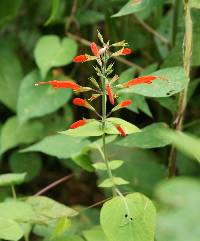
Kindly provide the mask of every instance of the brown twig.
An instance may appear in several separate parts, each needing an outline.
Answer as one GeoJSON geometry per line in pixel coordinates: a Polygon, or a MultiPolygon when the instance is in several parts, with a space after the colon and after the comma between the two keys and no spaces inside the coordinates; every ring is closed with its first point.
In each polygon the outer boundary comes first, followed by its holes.
{"type": "Polygon", "coordinates": [[[158,32],[155,30],[141,19],[135,15],[134,16],[134,17],[141,26],[150,33],[152,34],[159,39],[160,39],[160,41],[164,43],[167,47],[171,47],[171,45],[170,41],[158,32]]]}
{"type": "Polygon", "coordinates": [[[68,175],[60,179],[59,179],[56,181],[50,184],[36,193],[34,196],[39,196],[43,194],[49,190],[62,183],[68,180],[75,175],[73,174],[69,174],[71,175],[68,175]]]}
{"type": "MultiPolygon", "coordinates": [[[[120,62],[125,64],[136,69],[136,70],[140,72],[145,71],[143,70],[145,69],[140,66],[121,57],[113,57],[116,59],[120,62]]],[[[89,47],[91,43],[91,42],[81,37],[68,32],[67,35],[77,41],[84,45],[89,47]]],[[[98,47],[100,48],[99,45],[98,47]]]]}

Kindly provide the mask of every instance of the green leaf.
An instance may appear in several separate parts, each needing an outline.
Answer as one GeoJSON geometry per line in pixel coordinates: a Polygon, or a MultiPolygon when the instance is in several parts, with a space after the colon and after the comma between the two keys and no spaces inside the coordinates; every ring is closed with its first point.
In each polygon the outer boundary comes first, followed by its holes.
{"type": "Polygon", "coordinates": [[[33,196],[28,198],[27,198],[26,202],[30,205],[31,205],[36,215],[36,222],[48,223],[53,219],[68,218],[77,215],[77,212],[74,210],[47,197],[43,196],[33,196]]]}
{"type": "Polygon", "coordinates": [[[131,147],[150,148],[154,148],[163,147],[170,144],[171,143],[170,141],[159,136],[159,132],[166,128],[168,126],[164,123],[155,123],[143,128],[141,132],[135,133],[117,141],[116,144],[122,146],[131,147]]]}
{"type": "Polygon", "coordinates": [[[24,0],[18,0],[12,1],[14,0],[1,0],[0,3],[0,28],[8,22],[12,20],[16,15],[23,1],[24,0]]]}
{"type": "Polygon", "coordinates": [[[51,240],[53,241],[83,241],[83,240],[80,236],[76,235],[72,235],[66,234],[67,235],[63,235],[58,237],[54,239],[51,240]]]}
{"type": "Polygon", "coordinates": [[[150,9],[163,2],[163,0],[131,0],[122,8],[121,8],[119,12],[113,15],[112,17],[120,17],[122,16],[131,14],[139,12],[147,9],[148,8],[150,9]]]}
{"type": "Polygon", "coordinates": [[[33,121],[20,125],[18,122],[16,117],[15,116],[8,119],[2,128],[0,140],[1,152],[1,154],[10,149],[19,145],[20,144],[26,144],[31,143],[38,139],[41,135],[41,131],[43,130],[43,125],[38,121],[33,121]]]}
{"type": "MultiPolygon", "coordinates": [[[[71,96],[71,90],[61,89],[56,90],[51,87],[53,86],[33,86],[36,82],[40,81],[40,76],[38,71],[34,71],[30,73],[23,79],[20,87],[19,96],[17,107],[18,118],[19,118],[20,123],[24,123],[26,121],[31,118],[43,116],[47,114],[51,113],[55,111],[65,104],[70,98],[71,96]]],[[[48,76],[48,77],[47,81],[48,80],[54,77],[48,76]]]]}
{"type": "Polygon", "coordinates": [[[168,97],[177,93],[184,89],[187,85],[188,83],[188,79],[182,67],[172,67],[170,68],[162,69],[152,73],[149,75],[156,76],[160,76],[165,78],[168,80],[158,79],[154,80],[152,84],[142,84],[134,86],[133,87],[124,89],[119,91],[119,93],[124,93],[122,94],[130,93],[134,93],[150,97],[168,97]]]}
{"type": "Polygon", "coordinates": [[[160,207],[164,208],[158,213],[157,222],[157,239],[160,241],[189,241],[187,240],[198,241],[199,239],[200,231],[199,226],[200,218],[199,211],[195,208],[199,205],[200,199],[200,184],[198,179],[183,177],[175,178],[170,180],[164,181],[157,187],[156,192],[157,199],[160,201],[160,207]]]}
{"type": "Polygon", "coordinates": [[[80,154],[73,156],[72,159],[74,162],[85,170],[90,171],[88,172],[93,172],[94,170],[94,169],[91,162],[89,155],[84,153],[80,153],[80,154]]]}
{"type": "Polygon", "coordinates": [[[77,50],[77,45],[75,41],[69,38],[63,38],[61,42],[58,36],[54,35],[48,35],[40,38],[37,43],[35,49],[34,54],[36,62],[40,70],[42,79],[44,79],[47,73],[51,67],[63,66],[68,64],[71,63],[76,54],[77,50]]]}
{"type": "Polygon", "coordinates": [[[74,129],[69,129],[65,131],[59,132],[62,134],[72,136],[99,136],[103,135],[102,125],[99,121],[92,119],[88,119],[88,123],[84,125],[74,129]]]}
{"type": "Polygon", "coordinates": [[[140,129],[134,125],[120,118],[110,117],[111,118],[107,118],[105,128],[105,133],[110,134],[120,134],[116,127],[115,126],[116,124],[121,126],[125,132],[126,134],[130,134],[138,132],[140,132],[140,129]]]}
{"type": "Polygon", "coordinates": [[[22,78],[22,69],[19,61],[17,57],[9,44],[4,42],[5,41],[0,41],[0,53],[1,51],[0,60],[0,64],[1,68],[0,69],[0,101],[2,102],[8,107],[12,110],[16,111],[16,106],[18,94],[19,85],[22,78]]]}
{"type": "Polygon", "coordinates": [[[160,133],[160,137],[170,142],[178,149],[185,154],[199,161],[200,163],[200,139],[194,136],[180,132],[176,132],[169,129],[170,130],[164,130],[160,133]]]}
{"type": "Polygon", "coordinates": [[[21,239],[23,235],[23,231],[19,224],[16,222],[12,220],[8,220],[0,217],[0,238],[2,239],[15,241],[21,239]]]}
{"type": "Polygon", "coordinates": [[[60,218],[57,223],[55,229],[54,228],[53,232],[51,236],[51,239],[53,239],[61,235],[70,227],[71,223],[69,219],[64,217],[65,218],[60,218]]]}
{"type": "Polygon", "coordinates": [[[60,135],[55,135],[44,138],[43,140],[29,147],[22,150],[20,151],[23,152],[30,152],[39,151],[52,156],[56,156],[58,158],[69,158],[74,156],[81,152],[81,149],[89,144],[89,140],[81,138],[77,138],[63,135],[58,134],[60,135]]]}
{"type": "Polygon", "coordinates": [[[35,213],[32,207],[27,203],[20,201],[14,200],[10,200],[2,203],[0,203],[0,208],[1,218],[10,219],[11,219],[20,223],[27,222],[33,222],[31,221],[35,219],[35,213]]]}
{"type": "Polygon", "coordinates": [[[60,0],[52,0],[52,6],[51,13],[49,17],[45,23],[45,26],[50,24],[56,16],[57,13],[60,5],[60,0]]]}
{"type": "Polygon", "coordinates": [[[85,230],[83,233],[84,236],[87,241],[107,241],[105,234],[103,232],[101,227],[99,226],[95,226],[97,227],[94,227],[88,230],[85,230]]]}
{"type": "Polygon", "coordinates": [[[16,174],[9,173],[5,174],[1,174],[0,177],[0,186],[18,185],[22,184],[25,181],[26,173],[20,174],[16,174]]]}
{"type": "Polygon", "coordinates": [[[133,241],[153,241],[154,239],[155,223],[156,211],[154,206],[152,202],[148,198],[143,195],[138,193],[133,193],[135,194],[130,194],[123,198],[119,196],[112,199],[103,204],[100,215],[100,220],[101,226],[106,236],[109,241],[122,241],[126,240],[133,241]]]}
{"type": "Polygon", "coordinates": [[[17,173],[26,173],[26,181],[29,181],[35,178],[40,172],[42,168],[42,160],[40,155],[36,153],[21,153],[15,152],[10,156],[9,161],[9,163],[11,171],[17,173]]]}
{"type": "Polygon", "coordinates": [[[98,185],[99,187],[106,188],[113,187],[115,185],[125,185],[129,183],[129,182],[120,177],[113,177],[113,179],[109,178],[104,180],[103,182],[98,185]]]}
{"type": "MultiPolygon", "coordinates": [[[[119,168],[122,164],[123,166],[124,161],[120,160],[111,160],[113,161],[109,161],[109,166],[111,170],[112,170],[119,168]]],[[[103,171],[107,170],[106,164],[103,162],[99,162],[91,165],[97,170],[103,170],[103,171]]]]}
{"type": "Polygon", "coordinates": [[[105,20],[105,15],[102,13],[95,10],[89,9],[85,9],[78,11],[76,15],[76,18],[82,27],[83,26],[93,24],[100,22],[104,20],[105,20]]]}

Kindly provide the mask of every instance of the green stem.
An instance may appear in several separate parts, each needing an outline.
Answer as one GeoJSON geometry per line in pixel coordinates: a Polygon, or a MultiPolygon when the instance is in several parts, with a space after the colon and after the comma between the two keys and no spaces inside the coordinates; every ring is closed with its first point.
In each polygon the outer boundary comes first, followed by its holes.
{"type": "MultiPolygon", "coordinates": [[[[107,62],[104,54],[103,59],[102,73],[103,77],[101,78],[102,86],[102,125],[103,133],[105,129],[106,117],[107,119],[106,104],[107,100],[106,85],[106,66],[107,62]]],[[[113,196],[117,195],[116,194],[116,188],[113,177],[112,172],[109,165],[109,162],[106,149],[106,137],[105,132],[102,136],[103,146],[103,151],[104,159],[106,166],[108,175],[113,184],[113,196]]]]}
{"type": "MultiPolygon", "coordinates": [[[[185,33],[183,47],[184,45],[183,60],[183,64],[186,75],[188,78],[188,83],[189,85],[190,75],[191,60],[192,52],[192,22],[189,4],[188,5],[188,0],[184,0],[185,18],[185,33]]],[[[185,112],[187,104],[187,103],[188,84],[185,89],[179,94],[179,104],[176,116],[174,123],[175,125],[175,129],[180,132],[183,128],[183,124],[185,112]]],[[[175,147],[172,146],[169,158],[168,169],[168,176],[170,177],[175,176],[176,170],[176,151],[175,147]]]]}
{"type": "Polygon", "coordinates": [[[17,200],[15,199],[17,198],[15,189],[13,185],[11,185],[11,187],[13,198],[13,199],[17,200]]]}

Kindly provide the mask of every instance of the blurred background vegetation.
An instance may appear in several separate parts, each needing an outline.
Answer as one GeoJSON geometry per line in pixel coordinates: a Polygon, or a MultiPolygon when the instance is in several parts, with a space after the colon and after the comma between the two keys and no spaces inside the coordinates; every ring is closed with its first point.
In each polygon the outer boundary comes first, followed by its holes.
{"type": "MultiPolygon", "coordinates": [[[[177,66],[182,66],[182,47],[184,32],[184,18],[182,0],[158,0],[140,1],[114,0],[28,0],[0,0],[0,173],[11,172],[15,173],[27,172],[26,183],[16,188],[18,195],[33,195],[51,183],[70,174],[74,174],[69,180],[48,191],[46,195],[68,205],[79,206],[89,206],[106,198],[108,193],[97,187],[97,183],[103,178],[101,174],[94,172],[91,163],[100,159],[99,153],[92,149],[93,139],[84,138],[73,138],[57,134],[58,131],[66,130],[73,121],[94,116],[89,112],[72,106],[71,100],[74,95],[70,90],[54,90],[48,86],[38,88],[33,85],[39,81],[54,79],[71,79],[84,86],[88,83],[88,77],[96,74],[89,63],[75,65],[72,61],[74,56],[79,53],[89,53],[89,46],[91,41],[97,42],[97,29],[99,29],[106,40],[113,42],[125,40],[133,50],[133,54],[125,58],[120,58],[116,61],[115,70],[120,76],[120,81],[125,81],[142,74],[148,74],[158,69],[177,66]]],[[[158,138],[156,134],[159,127],[163,123],[151,126],[148,136],[147,146],[143,145],[143,136],[139,137],[136,141],[129,139],[128,144],[111,139],[108,147],[110,158],[126,160],[124,164],[118,171],[118,175],[130,181],[130,185],[121,189],[126,192],[138,191],[143,193],[154,200],[159,209],[157,240],[162,241],[197,241],[200,236],[198,208],[200,197],[199,180],[200,172],[199,163],[192,158],[178,151],[177,156],[177,179],[167,182],[167,166],[170,147],[169,142],[158,138]],[[155,142],[151,147],[151,137],[155,142]]],[[[121,111],[115,115],[123,118],[142,128],[157,122],[164,122],[171,127],[177,108],[177,95],[164,98],[146,98],[137,94],[130,94],[129,98],[133,99],[133,105],[129,108],[121,111]]],[[[191,0],[193,27],[193,50],[191,76],[187,111],[185,116],[184,131],[196,136],[200,136],[200,98],[199,94],[200,72],[200,18],[199,1],[191,0]]],[[[98,223],[98,211],[94,209],[89,209],[83,213],[81,221],[77,219],[70,233],[76,234],[98,223]]],[[[9,188],[0,188],[0,201],[5,200],[11,193],[9,188]]],[[[34,233],[42,237],[47,237],[50,231],[36,228],[34,233]]],[[[91,232],[85,231],[84,237],[89,241],[97,240],[91,232]]],[[[100,102],[96,102],[96,108],[100,109],[100,102]]],[[[87,93],[81,96],[87,97],[87,93]]]]}

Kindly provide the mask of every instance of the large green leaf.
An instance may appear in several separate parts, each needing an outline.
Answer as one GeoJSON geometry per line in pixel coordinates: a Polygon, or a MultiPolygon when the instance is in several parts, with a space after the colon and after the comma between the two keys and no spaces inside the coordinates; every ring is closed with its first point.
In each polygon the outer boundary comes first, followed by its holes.
{"type": "Polygon", "coordinates": [[[15,241],[21,239],[23,235],[23,231],[19,224],[16,222],[12,220],[8,220],[0,217],[0,238],[6,240],[10,240],[15,241]]]}
{"type": "Polygon", "coordinates": [[[140,129],[136,126],[120,118],[112,117],[108,118],[107,119],[107,120],[105,128],[105,133],[110,134],[120,134],[116,127],[114,126],[116,125],[120,125],[123,130],[124,130],[126,134],[130,134],[140,132],[140,129]]]}
{"type": "Polygon", "coordinates": [[[165,140],[170,142],[174,145],[182,152],[187,155],[199,161],[200,163],[200,139],[194,136],[180,132],[176,132],[169,129],[170,130],[164,130],[160,133],[160,137],[165,139],[165,140]]]}
{"type": "Polygon", "coordinates": [[[200,217],[198,209],[196,208],[199,204],[200,200],[200,183],[198,179],[186,178],[186,177],[175,178],[163,182],[157,187],[156,192],[157,199],[161,202],[160,206],[164,208],[158,213],[157,228],[157,240],[162,241],[186,241],[190,240],[194,241],[198,241],[200,236],[200,231],[199,227],[200,217]]]}
{"type": "Polygon", "coordinates": [[[35,213],[32,207],[27,203],[21,201],[11,200],[1,203],[0,204],[0,208],[1,218],[9,219],[14,220],[20,223],[26,222],[30,222],[35,219],[35,213]]]}
{"type": "Polygon", "coordinates": [[[0,140],[1,151],[0,149],[1,154],[10,149],[20,144],[26,144],[31,143],[38,139],[41,135],[42,129],[43,131],[43,126],[40,122],[36,121],[29,122],[21,125],[18,122],[16,116],[9,118],[2,128],[0,140]]]}
{"type": "Polygon", "coordinates": [[[200,1],[198,0],[190,0],[189,3],[189,4],[191,8],[195,8],[200,9],[200,1]]]}
{"type": "Polygon", "coordinates": [[[135,93],[146,96],[151,97],[167,97],[175,94],[179,92],[184,89],[187,85],[188,84],[188,80],[187,76],[186,76],[183,68],[179,67],[171,67],[173,68],[168,68],[159,70],[150,74],[150,75],[155,76],[160,76],[166,78],[167,80],[162,79],[158,79],[154,80],[152,84],[142,84],[134,86],[133,87],[124,89],[119,91],[119,93],[124,93],[122,94],[131,93],[135,93]]]}
{"type": "Polygon", "coordinates": [[[17,57],[9,44],[2,41],[0,41],[0,53],[1,51],[0,58],[0,67],[1,65],[0,72],[0,101],[4,103],[6,106],[15,111],[16,110],[16,106],[18,94],[19,85],[22,78],[22,71],[20,63],[17,57]]]}
{"type": "Polygon", "coordinates": [[[87,241],[107,241],[107,239],[100,226],[95,226],[97,227],[94,227],[88,230],[85,230],[83,233],[84,236],[87,241]]]}
{"type": "Polygon", "coordinates": [[[31,205],[36,215],[36,222],[38,222],[47,223],[53,219],[67,218],[70,217],[77,215],[77,213],[75,210],[64,205],[55,201],[54,200],[44,196],[34,196],[27,198],[26,203],[27,201],[27,204],[31,205]]]}
{"type": "MultiPolygon", "coordinates": [[[[89,119],[91,120],[88,120],[88,123],[75,129],[69,129],[59,133],[71,136],[99,136],[103,135],[104,132],[102,128],[102,124],[98,121],[89,119]]],[[[139,128],[132,124],[120,118],[119,118],[109,117],[111,118],[107,118],[105,126],[105,133],[110,134],[120,134],[115,125],[116,124],[120,125],[124,130],[126,133],[127,134],[135,133],[140,131],[139,128]]]]}
{"type": "Polygon", "coordinates": [[[77,51],[77,45],[75,41],[71,39],[66,37],[61,40],[60,40],[58,36],[54,35],[46,35],[48,36],[44,36],[39,39],[35,48],[34,54],[36,62],[39,68],[40,68],[41,74],[42,79],[44,79],[48,71],[51,67],[62,66],[71,63],[77,51]]]}
{"type": "Polygon", "coordinates": [[[119,140],[116,144],[122,146],[133,147],[148,148],[152,148],[163,147],[171,143],[170,142],[170,141],[159,136],[158,134],[160,130],[166,129],[167,125],[163,123],[154,123],[142,129],[142,131],[137,133],[132,134],[123,139],[119,140]]]}
{"type": "Polygon", "coordinates": [[[22,2],[24,1],[22,0],[1,0],[0,3],[0,27],[8,22],[13,19],[16,15],[22,2]]]}
{"type": "Polygon", "coordinates": [[[83,241],[83,240],[80,236],[76,235],[72,235],[66,234],[68,235],[63,235],[56,238],[52,239],[52,241],[83,241]]]}
{"type": "Polygon", "coordinates": [[[137,193],[132,193],[134,194],[130,194],[123,198],[119,196],[112,199],[103,204],[100,215],[100,220],[101,226],[106,236],[109,241],[122,241],[126,240],[133,241],[153,241],[154,239],[156,210],[152,202],[148,198],[141,194],[137,193]]]}
{"type": "Polygon", "coordinates": [[[33,85],[37,82],[40,81],[40,76],[38,72],[39,71],[34,71],[30,73],[23,79],[20,87],[19,96],[17,107],[18,117],[20,122],[22,123],[33,117],[39,117],[51,113],[55,111],[62,106],[69,100],[71,96],[71,92],[70,90],[62,89],[56,90],[51,87],[46,85],[37,87],[33,85]]]}
{"type": "Polygon", "coordinates": [[[22,152],[32,152],[37,151],[42,152],[49,155],[55,156],[59,158],[69,158],[74,156],[81,152],[81,149],[89,144],[89,140],[81,138],[77,138],[69,136],[62,135],[58,135],[50,136],[45,138],[41,141],[27,148],[22,150],[22,152]]]}
{"type": "Polygon", "coordinates": [[[113,15],[113,17],[120,17],[126,15],[135,13],[139,12],[148,8],[150,9],[163,2],[163,0],[135,0],[131,0],[122,8],[121,8],[119,12],[113,15]]]}
{"type": "Polygon", "coordinates": [[[26,175],[26,173],[15,174],[11,173],[6,173],[8,174],[1,174],[0,177],[0,186],[16,185],[19,185],[23,183],[25,179],[26,175]]]}
{"type": "Polygon", "coordinates": [[[10,156],[9,160],[9,164],[12,172],[19,173],[26,173],[26,181],[29,181],[36,177],[40,172],[42,168],[42,161],[41,156],[37,153],[21,153],[15,152],[10,156]]]}

